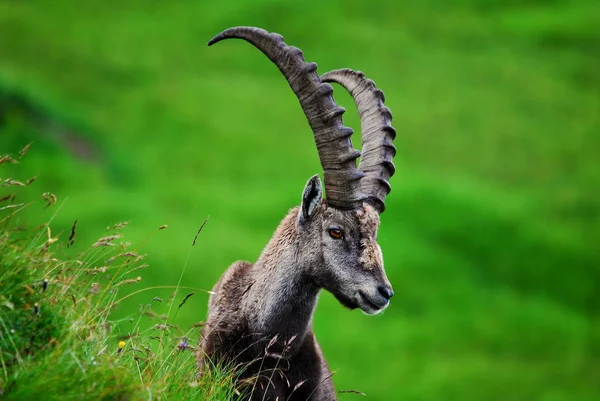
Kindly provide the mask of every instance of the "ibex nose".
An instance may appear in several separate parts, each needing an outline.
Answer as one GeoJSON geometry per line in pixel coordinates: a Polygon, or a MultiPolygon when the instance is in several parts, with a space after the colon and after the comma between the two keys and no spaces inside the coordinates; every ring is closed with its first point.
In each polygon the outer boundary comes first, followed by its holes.
{"type": "Polygon", "coordinates": [[[385,286],[379,286],[378,289],[379,293],[387,300],[389,300],[394,294],[394,293],[391,287],[385,286]]]}

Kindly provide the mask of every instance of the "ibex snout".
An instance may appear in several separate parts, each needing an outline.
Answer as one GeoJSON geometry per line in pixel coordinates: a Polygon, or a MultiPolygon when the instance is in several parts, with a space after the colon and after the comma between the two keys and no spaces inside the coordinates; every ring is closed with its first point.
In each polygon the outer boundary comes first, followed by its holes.
{"type": "Polygon", "coordinates": [[[366,314],[372,315],[380,313],[389,306],[390,300],[394,293],[393,289],[389,283],[384,284],[386,285],[380,285],[370,289],[362,289],[358,291],[358,296],[357,303],[361,310],[366,314]]]}
{"type": "Polygon", "coordinates": [[[381,286],[378,288],[378,292],[387,300],[389,301],[394,294],[394,292],[391,286],[387,285],[389,286],[381,286]]]}

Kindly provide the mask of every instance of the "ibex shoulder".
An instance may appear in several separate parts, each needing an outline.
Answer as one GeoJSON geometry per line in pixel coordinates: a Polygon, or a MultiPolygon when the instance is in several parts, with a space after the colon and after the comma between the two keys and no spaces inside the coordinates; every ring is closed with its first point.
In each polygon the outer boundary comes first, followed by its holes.
{"type": "Polygon", "coordinates": [[[237,261],[230,266],[215,285],[212,290],[209,300],[209,310],[214,308],[227,309],[228,305],[232,303],[239,305],[240,300],[253,282],[250,272],[251,272],[253,264],[248,261],[237,261]]]}

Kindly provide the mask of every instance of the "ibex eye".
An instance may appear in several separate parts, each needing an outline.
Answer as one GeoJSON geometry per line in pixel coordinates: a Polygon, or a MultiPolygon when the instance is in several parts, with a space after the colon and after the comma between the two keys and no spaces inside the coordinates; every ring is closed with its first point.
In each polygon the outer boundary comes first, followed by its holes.
{"type": "Polygon", "coordinates": [[[336,239],[342,239],[344,235],[343,231],[339,229],[333,228],[334,229],[329,229],[328,232],[331,238],[336,239]]]}

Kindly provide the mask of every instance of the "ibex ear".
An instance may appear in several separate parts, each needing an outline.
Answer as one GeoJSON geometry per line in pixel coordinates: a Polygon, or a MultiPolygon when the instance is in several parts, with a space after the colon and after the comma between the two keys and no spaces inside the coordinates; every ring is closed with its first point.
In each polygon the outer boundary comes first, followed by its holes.
{"type": "Polygon", "coordinates": [[[299,218],[300,222],[307,221],[311,219],[315,214],[318,208],[322,201],[322,193],[321,180],[317,174],[309,179],[303,191],[302,199],[301,210],[299,218]]]}

